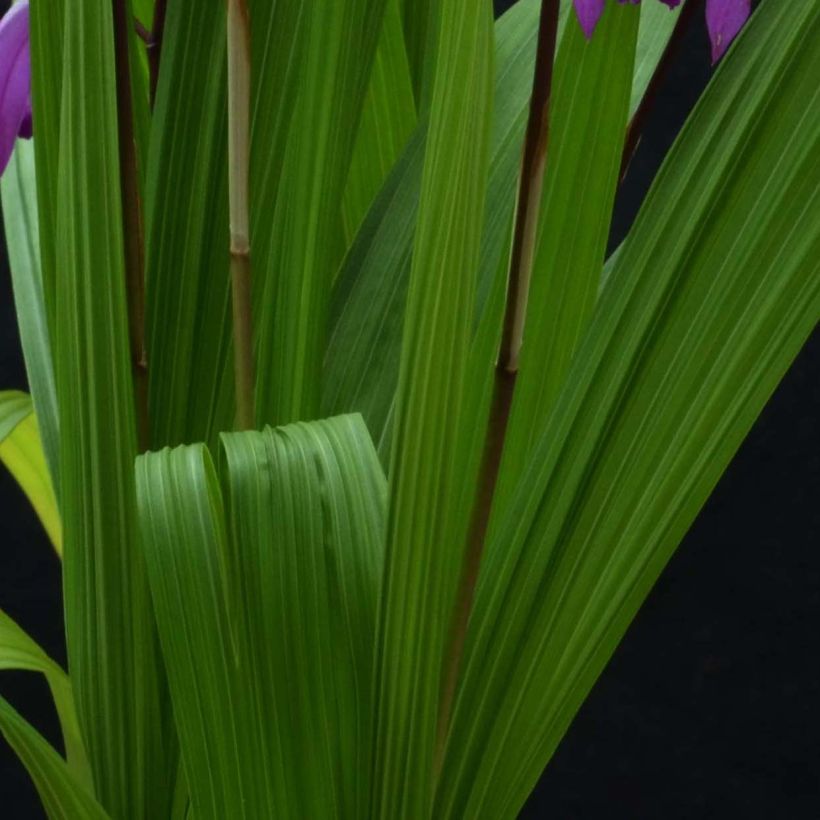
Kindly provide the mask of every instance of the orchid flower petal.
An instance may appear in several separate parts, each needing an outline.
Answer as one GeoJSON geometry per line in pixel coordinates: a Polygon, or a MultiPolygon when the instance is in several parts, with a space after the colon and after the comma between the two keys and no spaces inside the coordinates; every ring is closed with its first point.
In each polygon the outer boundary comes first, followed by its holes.
{"type": "Polygon", "coordinates": [[[592,36],[598,21],[604,9],[605,0],[573,0],[576,13],[583,32],[588,39],[592,36]]]}
{"type": "Polygon", "coordinates": [[[0,20],[0,174],[4,171],[12,152],[17,136],[31,136],[31,74],[29,44],[29,8],[27,1],[14,4],[0,20]]]}
{"type": "Polygon", "coordinates": [[[712,47],[712,63],[717,62],[723,55],[750,15],[751,9],[751,0],[706,0],[706,20],[712,47]]]}

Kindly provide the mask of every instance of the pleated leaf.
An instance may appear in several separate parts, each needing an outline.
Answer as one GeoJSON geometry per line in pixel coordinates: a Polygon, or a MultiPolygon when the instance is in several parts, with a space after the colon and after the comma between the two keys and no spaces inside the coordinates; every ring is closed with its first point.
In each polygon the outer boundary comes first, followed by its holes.
{"type": "Polygon", "coordinates": [[[386,490],[384,477],[361,417],[341,417],[332,420],[223,436],[225,470],[221,487],[207,450],[201,444],[142,456],[137,463],[141,526],[193,811],[197,817],[361,817],[367,814],[371,768],[372,672],[377,598],[381,569],[386,490]]]}
{"type": "Polygon", "coordinates": [[[15,309],[29,384],[43,441],[43,447],[53,482],[59,481],[58,462],[59,438],[56,390],[48,322],[46,312],[40,258],[40,243],[34,151],[32,142],[18,141],[8,167],[0,180],[4,224],[15,304],[15,309]]]}
{"type": "Polygon", "coordinates": [[[62,555],[62,529],[59,511],[44,453],[37,420],[34,414],[31,400],[26,394],[15,391],[0,391],[0,460],[9,470],[32,505],[58,554],[62,555]]]}
{"type": "Polygon", "coordinates": [[[628,624],[768,398],[820,316],[820,95],[814,79],[820,70],[820,8],[763,3],[720,68],[667,159],[615,264],[547,427],[535,443],[515,495],[482,566],[468,644],[466,664],[437,801],[436,817],[514,817],[628,624]]]}
{"type": "Polygon", "coordinates": [[[373,814],[386,817],[424,817],[429,812],[432,798],[433,758],[446,635],[461,563],[461,547],[466,525],[452,501],[461,485],[470,482],[457,458],[458,428],[469,351],[489,158],[492,92],[493,29],[490,4],[449,0],[441,4],[436,64],[405,322],[393,437],[385,578],[381,605],[377,665],[378,697],[373,814]]]}
{"type": "Polygon", "coordinates": [[[60,420],[61,486],[67,488],[61,502],[64,531],[64,587],[68,657],[78,714],[90,761],[97,795],[102,805],[117,818],[163,816],[168,812],[174,763],[173,737],[143,563],[137,547],[133,463],[136,453],[136,431],[126,309],[122,216],[111,4],[102,0],[66,6],[56,245],[60,266],[57,293],[55,364],[60,420]]]}

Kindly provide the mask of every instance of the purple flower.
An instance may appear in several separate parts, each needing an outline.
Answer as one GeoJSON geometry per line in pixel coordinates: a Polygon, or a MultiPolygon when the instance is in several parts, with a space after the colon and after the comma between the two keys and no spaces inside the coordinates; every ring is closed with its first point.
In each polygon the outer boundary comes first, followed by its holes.
{"type": "MultiPolygon", "coordinates": [[[[706,22],[712,46],[712,62],[717,62],[723,55],[750,15],[751,0],[706,0],[706,22]]],[[[605,0],[572,0],[582,29],[587,38],[591,37],[605,6],[605,0]]],[[[679,5],[682,0],[660,0],[672,9],[679,5]]],[[[617,0],[622,4],[628,2],[636,4],[641,0],[617,0]]]]}
{"type": "Polygon", "coordinates": [[[712,47],[712,62],[717,62],[723,55],[750,15],[751,9],[751,0],[707,0],[706,9],[706,20],[712,47]]]}
{"type": "Polygon", "coordinates": [[[32,134],[31,75],[29,41],[29,7],[28,0],[13,5],[0,21],[0,175],[4,171],[9,160],[17,137],[30,138],[32,134]]]}

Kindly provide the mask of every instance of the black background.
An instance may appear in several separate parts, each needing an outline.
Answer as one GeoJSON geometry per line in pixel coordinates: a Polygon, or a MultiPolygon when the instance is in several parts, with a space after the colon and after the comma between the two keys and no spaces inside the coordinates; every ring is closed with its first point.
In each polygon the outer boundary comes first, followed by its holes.
{"type": "MultiPolygon", "coordinates": [[[[820,511],[818,507],[820,480],[820,336],[816,331],[783,381],[676,554],[578,716],[521,816],[568,820],[744,817],[799,820],[820,818],[820,720],[816,633],[820,617],[820,511]]],[[[3,536],[0,551],[0,606],[61,662],[65,662],[59,564],[26,501],[7,471],[0,467],[0,507],[3,536]]],[[[708,43],[700,16],[687,36],[666,79],[616,205],[612,244],[624,236],[661,160],[710,75],[708,43]]],[[[0,692],[56,744],[59,736],[42,675],[1,672],[0,692]]],[[[26,388],[5,256],[0,261],[0,388],[26,388]]],[[[38,818],[44,815],[26,773],[0,739],[0,815],[11,818],[38,818]]],[[[512,4],[501,0],[499,10],[512,4]]]]}

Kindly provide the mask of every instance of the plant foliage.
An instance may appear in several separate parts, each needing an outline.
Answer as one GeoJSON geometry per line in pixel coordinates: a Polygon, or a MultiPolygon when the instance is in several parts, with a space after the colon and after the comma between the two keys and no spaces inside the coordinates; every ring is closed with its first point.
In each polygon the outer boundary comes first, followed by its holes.
{"type": "Polygon", "coordinates": [[[522,0],[495,22],[489,0],[276,0],[229,0],[230,27],[224,4],[157,0],[30,0],[35,141],[19,142],[1,185],[16,307],[31,393],[0,392],[0,456],[26,493],[63,561],[68,674],[0,612],[0,666],[45,674],[63,730],[64,750],[55,750],[3,699],[0,729],[28,769],[51,818],[514,818],[622,635],[820,314],[820,5],[763,0],[730,49],[671,149],[622,247],[606,260],[614,201],[648,94],[690,9],[608,2],[593,38],[585,38],[566,1],[522,0]],[[250,56],[250,90],[226,67],[250,56]],[[235,270],[250,274],[250,305],[240,305],[235,270]],[[248,222],[248,247],[236,247],[236,220],[248,222]]]}

